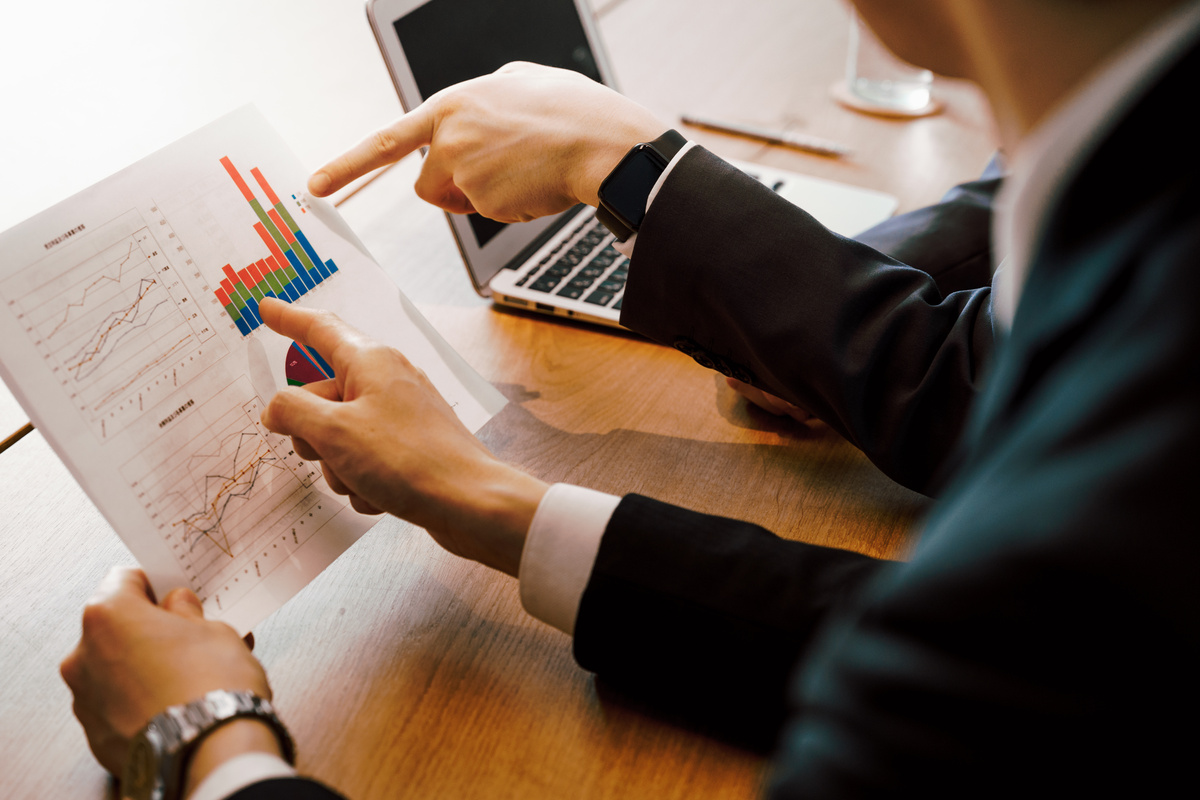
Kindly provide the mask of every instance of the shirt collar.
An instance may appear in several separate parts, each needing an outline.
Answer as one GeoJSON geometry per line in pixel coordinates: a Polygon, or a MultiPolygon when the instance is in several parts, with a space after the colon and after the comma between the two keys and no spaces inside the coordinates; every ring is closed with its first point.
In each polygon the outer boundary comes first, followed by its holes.
{"type": "Polygon", "coordinates": [[[1200,34],[1200,2],[1189,2],[1172,11],[1098,69],[1083,85],[1021,141],[1011,161],[1012,170],[997,200],[993,232],[994,251],[1003,260],[993,285],[993,316],[1010,328],[1024,280],[1049,213],[1058,197],[1089,156],[1143,92],[1167,70],[1193,38],[1200,34]]]}

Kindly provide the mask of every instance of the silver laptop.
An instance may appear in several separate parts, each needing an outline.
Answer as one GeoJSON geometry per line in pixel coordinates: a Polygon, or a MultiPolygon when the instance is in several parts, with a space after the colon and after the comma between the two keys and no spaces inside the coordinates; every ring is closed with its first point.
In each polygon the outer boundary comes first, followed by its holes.
{"type": "MultiPolygon", "coordinates": [[[[367,15],[404,109],[410,110],[444,87],[491,72],[512,61],[519,60],[572,69],[614,88],[615,83],[586,0],[368,0],[367,15]]],[[[446,214],[475,290],[495,303],[617,327],[629,261],[613,248],[613,236],[595,218],[592,207],[579,206],[555,216],[524,223],[504,224],[477,215],[446,214]]],[[[897,201],[888,195],[749,164],[736,164],[840,234],[853,235],[890,216],[897,201]]]]}

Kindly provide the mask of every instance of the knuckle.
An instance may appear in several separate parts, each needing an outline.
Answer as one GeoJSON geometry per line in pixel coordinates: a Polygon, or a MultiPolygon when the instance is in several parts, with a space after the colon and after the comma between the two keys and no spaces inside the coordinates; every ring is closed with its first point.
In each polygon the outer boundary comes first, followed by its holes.
{"type": "Polygon", "coordinates": [[[393,347],[381,343],[377,343],[376,353],[381,357],[389,359],[395,362],[397,368],[401,370],[408,371],[415,369],[411,361],[407,358],[403,352],[393,347]]]}
{"type": "Polygon", "coordinates": [[[341,318],[334,312],[327,309],[313,309],[314,319],[314,325],[335,325],[341,323],[341,318]]]}
{"type": "Polygon", "coordinates": [[[438,205],[438,202],[445,193],[436,181],[423,171],[419,176],[414,185],[414,191],[421,200],[434,205],[438,205]]]}
{"type": "Polygon", "coordinates": [[[388,158],[394,153],[397,147],[397,142],[393,132],[389,129],[384,129],[375,132],[368,137],[367,144],[372,154],[379,158],[388,158]]]}
{"type": "Polygon", "coordinates": [[[424,106],[431,115],[435,123],[439,123],[446,118],[454,116],[462,108],[469,91],[461,86],[448,87],[430,99],[424,106]]]}
{"type": "Polygon", "coordinates": [[[79,655],[77,651],[72,651],[59,663],[59,671],[60,675],[68,687],[74,687],[77,683],[80,667],[79,660],[79,655]]]}
{"type": "Polygon", "coordinates": [[[92,599],[85,604],[82,615],[82,631],[85,639],[93,638],[102,634],[110,626],[112,611],[110,604],[104,600],[92,599]]]}

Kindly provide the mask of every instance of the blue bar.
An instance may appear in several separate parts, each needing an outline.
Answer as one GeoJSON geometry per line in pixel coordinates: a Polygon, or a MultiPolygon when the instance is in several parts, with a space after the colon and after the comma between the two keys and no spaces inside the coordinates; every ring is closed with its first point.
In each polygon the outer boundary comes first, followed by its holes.
{"type": "Polygon", "coordinates": [[[285,254],[288,259],[300,277],[305,286],[306,290],[310,290],[314,288],[315,284],[305,268],[293,251],[289,249],[285,254]]]}
{"type": "Polygon", "coordinates": [[[308,351],[318,363],[321,369],[330,377],[335,377],[335,373],[333,369],[314,348],[309,347],[308,351]]]}
{"type": "Polygon", "coordinates": [[[323,262],[320,259],[302,231],[296,230],[294,235],[301,245],[321,275],[321,280],[329,277],[329,274],[325,271],[323,262]]]}
{"type": "Polygon", "coordinates": [[[243,336],[248,336],[253,329],[248,324],[245,319],[240,318],[235,320],[235,323],[243,336]]]}
{"type": "Polygon", "coordinates": [[[258,309],[258,302],[251,297],[246,304],[246,314],[250,317],[251,327],[253,329],[263,324],[258,309]]]}
{"type": "Polygon", "coordinates": [[[336,273],[338,269],[332,259],[328,260],[324,264],[331,274],[336,273]]]}

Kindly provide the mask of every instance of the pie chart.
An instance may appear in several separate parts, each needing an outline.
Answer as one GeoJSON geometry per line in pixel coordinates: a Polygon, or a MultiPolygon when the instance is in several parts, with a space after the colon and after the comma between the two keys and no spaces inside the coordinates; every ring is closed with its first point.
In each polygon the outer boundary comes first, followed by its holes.
{"type": "Polygon", "coordinates": [[[304,347],[294,341],[287,352],[285,366],[285,373],[288,385],[301,386],[333,378],[334,372],[327,362],[312,347],[304,347]]]}

